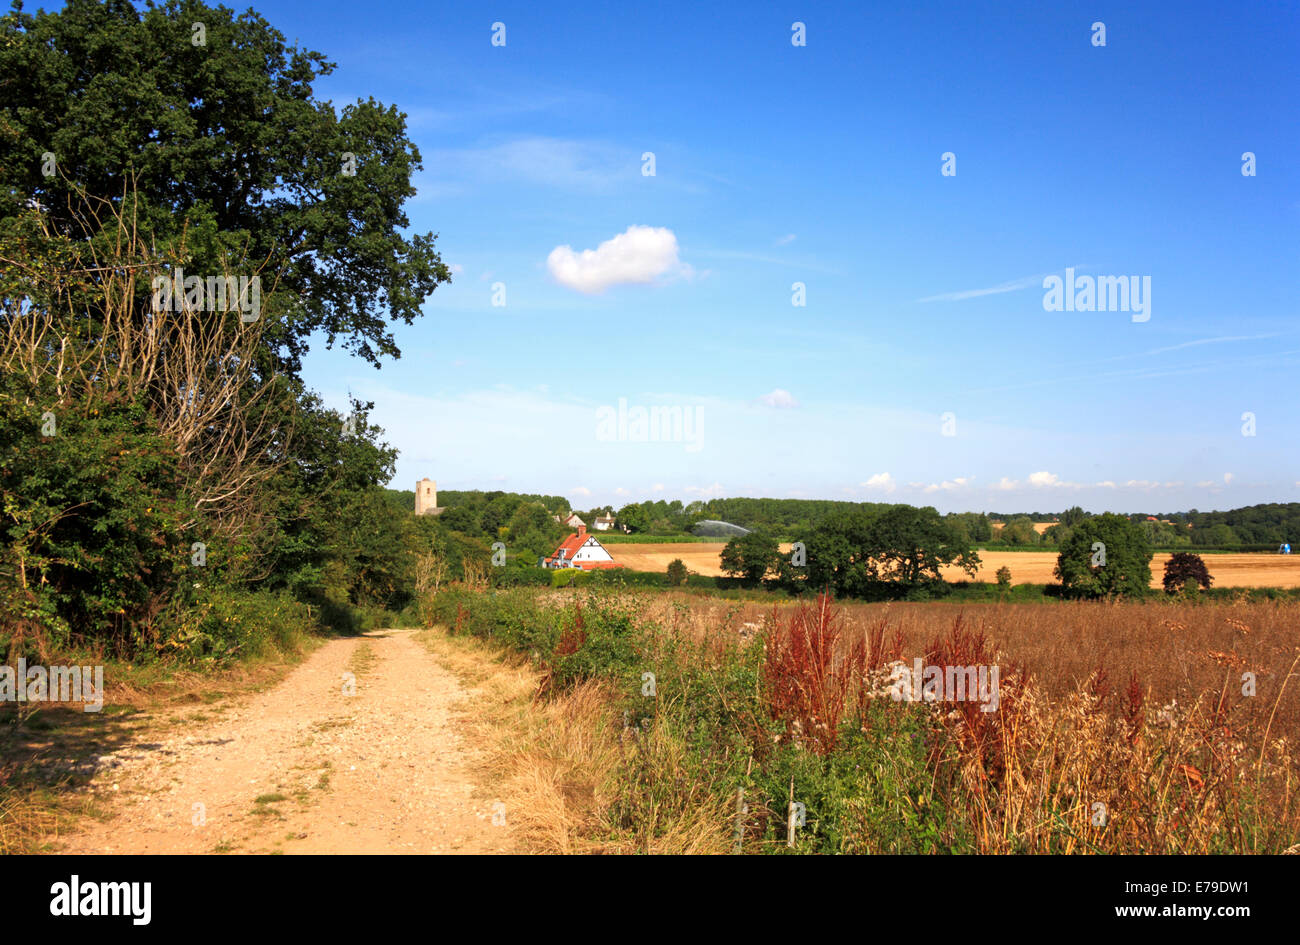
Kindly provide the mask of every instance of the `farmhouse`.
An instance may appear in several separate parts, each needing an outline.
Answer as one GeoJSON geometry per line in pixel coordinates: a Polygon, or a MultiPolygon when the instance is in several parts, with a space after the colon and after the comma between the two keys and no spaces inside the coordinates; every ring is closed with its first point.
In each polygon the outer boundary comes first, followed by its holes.
{"type": "Polygon", "coordinates": [[[572,512],[566,517],[562,518],[558,515],[552,516],[555,520],[571,528],[585,528],[585,523],[576,513],[572,512]]]}
{"type": "Polygon", "coordinates": [[[595,537],[587,533],[585,525],[581,525],[577,532],[568,536],[556,550],[552,556],[542,559],[541,566],[545,568],[578,568],[584,570],[589,570],[621,567],[595,537]]]}
{"type": "Polygon", "coordinates": [[[606,513],[598,516],[594,519],[594,526],[597,531],[607,531],[614,527],[615,519],[613,515],[606,513]]]}

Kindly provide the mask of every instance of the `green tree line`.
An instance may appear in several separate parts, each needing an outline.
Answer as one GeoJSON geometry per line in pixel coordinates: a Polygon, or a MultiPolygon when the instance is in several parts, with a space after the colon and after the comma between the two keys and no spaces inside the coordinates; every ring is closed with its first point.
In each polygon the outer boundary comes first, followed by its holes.
{"type": "Polygon", "coordinates": [[[404,208],[421,161],[400,111],[369,98],[337,107],[316,97],[312,84],[335,69],[322,54],[292,45],[260,15],[187,0],[148,5],[70,0],[58,12],[24,12],[19,4],[0,18],[0,554],[0,649],[9,657],[74,644],[141,659],[170,653],[213,660],[253,652],[282,630],[325,618],[345,621],[356,607],[402,608],[412,592],[411,549],[449,537],[397,513],[382,484],[392,478],[395,453],[369,419],[374,405],[354,401],[342,410],[329,408],[301,380],[301,362],[312,338],[376,365],[400,355],[390,326],[414,321],[429,293],[450,278],[431,233],[410,233],[404,208]]]}

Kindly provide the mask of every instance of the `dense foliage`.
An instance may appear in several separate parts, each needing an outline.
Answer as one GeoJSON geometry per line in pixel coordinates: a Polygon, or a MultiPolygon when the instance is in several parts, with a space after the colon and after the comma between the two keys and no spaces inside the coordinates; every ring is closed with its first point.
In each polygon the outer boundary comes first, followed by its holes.
{"type": "Polygon", "coordinates": [[[1148,593],[1151,578],[1150,563],[1153,553],[1140,526],[1121,515],[1107,513],[1087,519],[1074,527],[1069,537],[1062,545],[1055,572],[1067,594],[1080,597],[1141,596],[1148,593]]]}
{"type": "Polygon", "coordinates": [[[830,520],[812,532],[806,544],[808,586],[818,590],[828,590],[838,596],[873,597],[924,594],[928,586],[941,584],[940,569],[954,564],[973,576],[980,560],[967,531],[940,516],[935,509],[900,505],[887,507],[876,513],[864,506],[830,520]]]}
{"type": "Polygon", "coordinates": [[[158,243],[186,239],[185,268],[192,273],[219,273],[233,249],[257,263],[284,296],[283,317],[272,327],[275,347],[287,369],[295,369],[313,331],[338,340],[370,362],[399,354],[387,322],[414,320],[426,296],[451,276],[434,249],[433,234],[406,236],[403,203],[415,193],[410,177],[422,167],[419,152],[406,136],[404,115],[371,99],[336,108],[314,97],[313,82],[335,70],[322,54],[292,45],[260,15],[189,0],[172,0],[140,10],[125,0],[71,0],[58,12],[23,13],[18,6],[0,19],[0,218],[9,222],[34,198],[61,233],[76,229],[78,190],[117,200],[129,189],[140,197],[140,227],[158,243]],[[53,155],[54,173],[47,175],[45,154],[53,155]],[[193,24],[204,27],[200,44],[193,24]]]}
{"type": "Polygon", "coordinates": [[[725,545],[720,557],[721,569],[730,576],[741,577],[751,584],[756,584],[765,578],[769,572],[778,567],[780,557],[779,544],[775,538],[758,532],[751,533],[734,538],[725,545]]]}
{"type": "Polygon", "coordinates": [[[1168,593],[1176,593],[1186,590],[1189,584],[1194,585],[1202,589],[1207,589],[1211,586],[1212,578],[1204,561],[1199,555],[1188,553],[1175,553],[1166,561],[1162,583],[1163,589],[1168,593]]]}
{"type": "Polygon", "coordinates": [[[70,0],[61,11],[27,14],[17,5],[0,19],[0,614],[0,656],[71,643],[138,658],[161,654],[206,658],[256,650],[255,630],[274,643],[276,622],[295,627],[307,610],[347,625],[355,608],[403,608],[413,595],[412,553],[440,546],[457,560],[473,553],[447,531],[398,513],[380,485],[392,477],[395,454],[368,419],[370,404],[352,403],[346,416],[305,388],[298,373],[309,335],[318,334],[371,362],[399,354],[388,323],[413,320],[430,291],[450,277],[427,234],[407,235],[404,209],[420,160],[398,111],[370,100],[336,108],[315,98],[311,84],[334,68],[320,54],[293,47],[259,15],[187,0],[138,8],[122,1],[70,0]],[[164,302],[158,287],[186,275],[260,286],[236,298],[183,291],[164,302]],[[251,614],[283,614],[259,628],[251,614]]]}

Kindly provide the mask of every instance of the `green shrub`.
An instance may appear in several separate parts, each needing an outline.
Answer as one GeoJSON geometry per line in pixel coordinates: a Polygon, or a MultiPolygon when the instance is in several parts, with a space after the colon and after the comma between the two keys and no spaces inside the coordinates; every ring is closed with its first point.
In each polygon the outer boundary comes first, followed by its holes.
{"type": "Polygon", "coordinates": [[[927,762],[928,740],[924,714],[891,703],[870,707],[863,729],[849,728],[838,750],[825,756],[783,745],[756,769],[747,795],[754,796],[760,841],[767,852],[924,854],[963,852],[963,843],[946,806],[932,795],[933,781],[927,762]],[[791,796],[805,807],[805,825],[796,828],[794,849],[787,848],[787,819],[791,796]]]}
{"type": "Polygon", "coordinates": [[[267,656],[277,652],[294,652],[315,628],[309,606],[281,593],[237,591],[219,587],[203,590],[197,600],[177,621],[176,627],[160,645],[160,653],[192,661],[222,663],[237,659],[267,656]]]}

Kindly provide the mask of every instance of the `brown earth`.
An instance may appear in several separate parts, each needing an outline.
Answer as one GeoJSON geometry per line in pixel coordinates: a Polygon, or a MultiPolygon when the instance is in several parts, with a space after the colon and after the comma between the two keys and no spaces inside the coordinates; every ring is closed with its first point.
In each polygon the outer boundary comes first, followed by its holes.
{"type": "Polygon", "coordinates": [[[96,771],[88,790],[108,807],[109,817],[103,821],[86,820],[54,846],[66,852],[112,853],[286,852],[290,853],[508,853],[514,846],[500,806],[480,788],[480,748],[465,737],[483,695],[466,685],[407,630],[382,630],[326,643],[270,690],[239,698],[217,710],[167,712],[139,728],[125,743],[93,759],[96,771]],[[355,694],[344,694],[346,673],[355,680],[355,694]]]}
{"type": "MultiPolygon", "coordinates": [[[[1204,557],[1216,587],[1300,587],[1300,555],[1285,556],[1267,553],[1245,553],[1241,554],[1209,554],[1204,557]]],[[[722,576],[719,558],[725,542],[712,543],[638,544],[611,544],[606,546],[617,562],[635,570],[648,571],[664,571],[673,559],[680,558],[689,569],[705,576],[722,576]]],[[[982,566],[974,579],[993,582],[996,571],[1004,565],[1010,569],[1014,583],[1050,583],[1056,580],[1052,573],[1057,561],[1057,552],[1037,552],[981,551],[982,566]]],[[[1161,554],[1154,557],[1151,564],[1153,587],[1159,587],[1165,563],[1170,555],[1161,554]]],[[[966,579],[961,569],[949,568],[942,575],[949,580],[966,579]]],[[[782,552],[789,553],[790,544],[781,545],[782,552]]]]}

